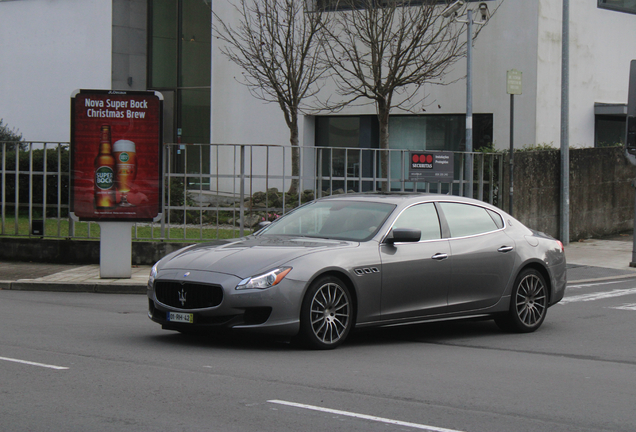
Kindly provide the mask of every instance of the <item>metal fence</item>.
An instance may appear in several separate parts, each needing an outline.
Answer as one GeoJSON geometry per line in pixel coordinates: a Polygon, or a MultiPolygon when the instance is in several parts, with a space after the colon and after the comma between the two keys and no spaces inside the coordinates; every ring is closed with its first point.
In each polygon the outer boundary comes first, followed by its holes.
{"type": "MultiPolygon", "coordinates": [[[[427,192],[462,195],[467,183],[474,197],[502,207],[502,186],[504,156],[499,153],[470,153],[458,152],[454,154],[454,179],[446,182],[411,182],[408,177],[409,151],[349,148],[299,147],[268,145],[164,144],[163,149],[164,185],[162,218],[159,222],[134,224],[132,236],[135,240],[196,241],[219,238],[231,238],[247,234],[262,220],[273,220],[305,202],[327,195],[357,192],[389,191],[394,192],[427,192]],[[473,162],[473,179],[468,179],[464,174],[469,166],[468,160],[473,162]],[[388,161],[384,174],[380,168],[383,151],[388,161]]],[[[70,149],[68,143],[23,142],[15,143],[1,142],[0,146],[1,156],[1,236],[89,239],[99,239],[99,224],[95,222],[77,222],[69,218],[70,186],[70,149]]]]}

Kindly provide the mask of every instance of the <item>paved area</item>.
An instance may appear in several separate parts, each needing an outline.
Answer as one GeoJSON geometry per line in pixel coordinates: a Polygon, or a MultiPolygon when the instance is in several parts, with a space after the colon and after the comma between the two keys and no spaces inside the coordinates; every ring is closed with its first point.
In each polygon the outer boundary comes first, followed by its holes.
{"type": "MultiPolygon", "coordinates": [[[[80,265],[14,262],[4,261],[0,263],[0,289],[61,291],[72,292],[119,293],[144,294],[151,266],[133,266],[131,279],[101,279],[99,265],[80,265]]],[[[630,267],[633,247],[633,235],[624,235],[605,239],[593,239],[570,243],[566,248],[566,257],[568,264],[568,282],[578,282],[603,279],[612,279],[636,277],[636,268],[630,267]]]]}
{"type": "Polygon", "coordinates": [[[605,239],[590,239],[570,243],[566,248],[566,258],[568,265],[568,281],[573,282],[603,278],[608,279],[630,277],[636,277],[636,268],[629,267],[632,260],[633,242],[633,235],[621,235],[605,239]]]}
{"type": "Polygon", "coordinates": [[[131,268],[131,279],[100,279],[100,265],[78,265],[11,262],[0,262],[0,289],[25,290],[36,290],[78,292],[145,294],[147,282],[151,266],[135,266],[131,268]]]}

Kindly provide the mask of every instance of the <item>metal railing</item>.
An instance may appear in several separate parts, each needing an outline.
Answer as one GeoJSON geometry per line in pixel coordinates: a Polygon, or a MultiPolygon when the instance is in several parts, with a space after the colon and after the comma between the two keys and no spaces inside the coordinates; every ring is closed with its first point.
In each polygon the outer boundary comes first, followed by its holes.
{"type": "MultiPolygon", "coordinates": [[[[296,148],[275,145],[165,144],[163,148],[164,186],[162,219],[158,222],[133,224],[133,239],[190,242],[219,238],[230,238],[248,234],[261,220],[273,220],[307,201],[331,194],[380,191],[403,192],[428,192],[459,195],[468,181],[464,176],[466,152],[454,153],[454,179],[446,182],[413,182],[408,179],[409,151],[350,148],[303,147],[296,148]],[[384,175],[381,169],[383,153],[388,163],[384,175]],[[298,168],[293,170],[294,158],[298,168]]],[[[1,169],[0,173],[1,203],[1,236],[89,239],[99,239],[99,225],[95,222],[75,222],[68,217],[70,197],[70,155],[68,143],[21,142],[14,143],[0,143],[1,169]]],[[[500,153],[478,153],[471,153],[474,165],[473,197],[502,207],[501,184],[503,174],[504,156],[500,153]]]]}

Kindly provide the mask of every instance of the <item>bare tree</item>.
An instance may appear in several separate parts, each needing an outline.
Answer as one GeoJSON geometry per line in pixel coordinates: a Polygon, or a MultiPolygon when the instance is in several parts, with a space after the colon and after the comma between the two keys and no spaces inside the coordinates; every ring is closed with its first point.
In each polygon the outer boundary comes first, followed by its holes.
{"type": "Polygon", "coordinates": [[[221,50],[229,59],[243,69],[243,78],[240,82],[248,87],[252,95],[261,100],[277,103],[283,112],[285,120],[290,132],[290,141],[292,148],[292,182],[288,192],[293,193],[298,192],[299,160],[299,115],[303,108],[303,101],[315,95],[320,88],[321,79],[325,77],[328,67],[322,60],[320,53],[324,48],[325,31],[330,15],[317,10],[308,10],[307,0],[238,0],[233,6],[240,17],[236,24],[224,20],[213,12],[215,20],[213,27],[216,36],[225,43],[221,50]]]}
{"type": "MultiPolygon", "coordinates": [[[[461,36],[466,26],[453,24],[449,18],[443,16],[444,5],[435,0],[334,0],[336,7],[343,10],[334,14],[334,26],[330,29],[327,59],[332,67],[338,94],[343,98],[335,103],[326,100],[324,108],[337,109],[361,100],[375,105],[379,122],[380,149],[389,149],[389,116],[392,109],[399,108],[411,111],[425,99],[419,90],[426,83],[442,83],[442,79],[451,66],[466,54],[466,38],[461,36]]],[[[381,152],[381,175],[386,177],[388,170],[388,152],[381,152]]],[[[390,182],[382,182],[382,190],[388,190],[390,182]]]]}

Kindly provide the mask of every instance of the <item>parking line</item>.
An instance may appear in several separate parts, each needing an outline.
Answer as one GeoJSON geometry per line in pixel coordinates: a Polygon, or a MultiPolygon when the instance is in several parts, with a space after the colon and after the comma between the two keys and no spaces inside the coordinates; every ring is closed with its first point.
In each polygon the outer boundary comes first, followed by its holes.
{"type": "Polygon", "coordinates": [[[462,432],[457,430],[443,428],[401,421],[378,417],[338,410],[303,404],[292,402],[277,400],[270,400],[266,402],[277,404],[322,412],[373,421],[418,429],[436,432],[462,432]]]}
{"type": "Polygon", "coordinates": [[[613,307],[610,307],[611,309],[624,310],[636,311],[636,304],[625,304],[625,305],[613,307]]]}
{"type": "Polygon", "coordinates": [[[577,289],[590,287],[595,286],[597,286],[615,284],[625,283],[625,281],[623,280],[619,280],[617,281],[611,281],[595,282],[591,282],[583,283],[575,285],[569,285],[568,284],[567,289],[577,289]]]}
{"type": "Polygon", "coordinates": [[[624,289],[614,290],[606,292],[601,292],[581,295],[568,297],[563,298],[559,303],[563,304],[575,302],[581,302],[592,301],[623,296],[634,294],[636,294],[636,288],[629,289],[624,289]]]}
{"type": "Polygon", "coordinates": [[[22,360],[10,358],[0,357],[1,362],[2,361],[6,361],[18,363],[28,365],[59,370],[65,370],[69,369],[68,367],[64,367],[58,366],[39,363],[22,360]]]}

